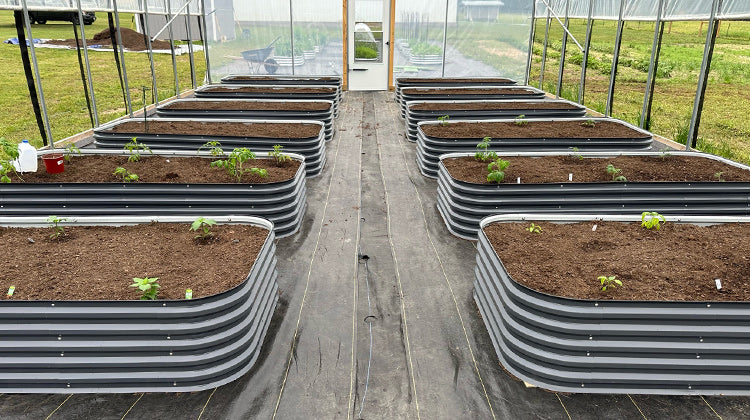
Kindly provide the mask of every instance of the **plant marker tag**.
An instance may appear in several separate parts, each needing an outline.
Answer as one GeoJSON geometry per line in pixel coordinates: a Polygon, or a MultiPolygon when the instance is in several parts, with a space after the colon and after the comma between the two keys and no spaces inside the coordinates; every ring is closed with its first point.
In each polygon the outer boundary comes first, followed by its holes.
{"type": "Polygon", "coordinates": [[[14,293],[15,289],[15,286],[10,286],[7,293],[7,297],[12,297],[14,293]]]}
{"type": "Polygon", "coordinates": [[[185,299],[192,299],[192,289],[186,289],[185,294],[185,299]]]}
{"type": "Polygon", "coordinates": [[[572,181],[573,179],[573,173],[569,173],[569,179],[567,180],[572,181]]]}
{"type": "Polygon", "coordinates": [[[716,288],[717,290],[721,290],[722,289],[721,280],[720,278],[716,278],[715,281],[716,288]]]}
{"type": "Polygon", "coordinates": [[[519,176],[517,179],[517,184],[520,184],[521,183],[521,179],[519,176]]]}
{"type": "Polygon", "coordinates": [[[592,227],[592,231],[596,231],[597,227],[597,224],[594,224],[592,227]]]}

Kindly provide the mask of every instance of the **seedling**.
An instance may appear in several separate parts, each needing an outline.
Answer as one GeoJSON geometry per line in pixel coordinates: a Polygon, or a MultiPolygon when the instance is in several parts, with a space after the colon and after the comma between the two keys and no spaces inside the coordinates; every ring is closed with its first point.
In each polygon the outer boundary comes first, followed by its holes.
{"type": "Polygon", "coordinates": [[[714,177],[717,181],[722,182],[726,181],[721,177],[723,176],[723,172],[716,172],[714,175],[714,177]]]}
{"type": "Polygon", "coordinates": [[[53,232],[49,235],[50,239],[58,240],[65,235],[65,231],[63,226],[60,226],[60,222],[68,220],[67,218],[60,218],[54,215],[49,215],[47,221],[50,225],[48,226],[53,232]]]}
{"type": "Polygon", "coordinates": [[[123,182],[129,183],[131,182],[135,182],[139,180],[139,176],[137,174],[133,173],[122,167],[117,167],[113,174],[120,177],[121,178],[123,182]]]}
{"type": "Polygon", "coordinates": [[[583,156],[580,154],[579,153],[579,149],[576,147],[570,147],[571,150],[573,154],[572,156],[577,159],[582,160],[583,160],[583,156]]]}
{"type": "Polygon", "coordinates": [[[157,298],[158,290],[160,287],[158,283],[158,277],[151,278],[147,277],[142,278],[133,278],[133,284],[130,285],[130,287],[136,287],[143,292],[139,300],[156,300],[157,298]]]}
{"type": "Polygon", "coordinates": [[[525,115],[523,114],[521,114],[514,119],[514,123],[519,126],[524,126],[528,124],[528,120],[527,120],[525,115]]]}
{"type": "Polygon", "coordinates": [[[284,165],[283,164],[288,161],[291,161],[291,157],[282,153],[283,147],[284,146],[278,145],[274,145],[273,147],[273,151],[270,152],[271,156],[275,158],[277,165],[278,166],[284,165]]]}
{"type": "Polygon", "coordinates": [[[487,150],[489,146],[491,141],[491,137],[484,137],[482,141],[478,144],[475,149],[482,150],[475,153],[475,159],[479,160],[483,162],[486,162],[490,160],[496,160],[498,157],[496,152],[487,150]]]}
{"type": "Polygon", "coordinates": [[[70,143],[64,150],[63,154],[63,158],[68,164],[71,160],[72,155],[75,154],[81,155],[82,154],[79,148],[75,146],[75,144],[70,143]]]}
{"type": "Polygon", "coordinates": [[[587,119],[587,120],[581,123],[580,125],[584,127],[592,128],[596,126],[596,121],[593,119],[587,119]]]}
{"type": "Polygon", "coordinates": [[[489,182],[501,183],[505,177],[505,171],[510,164],[510,162],[499,158],[495,161],[490,163],[487,168],[488,171],[487,180],[489,182]]]}
{"type": "Polygon", "coordinates": [[[211,219],[207,219],[203,217],[198,217],[191,225],[190,230],[198,233],[194,238],[204,241],[213,236],[213,232],[211,232],[211,226],[215,225],[216,221],[211,219]]]}
{"type": "Polygon", "coordinates": [[[537,225],[532,222],[529,227],[525,228],[525,229],[531,233],[535,233],[540,234],[542,233],[542,229],[541,226],[537,225]]]}
{"type": "Polygon", "coordinates": [[[626,182],[627,178],[621,175],[622,169],[617,168],[612,165],[613,164],[608,164],[606,168],[606,170],[607,174],[611,175],[613,181],[622,182],[626,182]]]}
{"type": "Polygon", "coordinates": [[[200,152],[203,148],[208,149],[208,152],[213,156],[220,156],[224,154],[224,152],[219,141],[208,141],[200,147],[199,146],[198,152],[200,152]]]}
{"type": "Polygon", "coordinates": [[[243,175],[249,172],[256,174],[263,178],[267,176],[267,171],[263,169],[253,168],[245,168],[244,165],[248,160],[255,160],[255,154],[247,148],[235,148],[227,157],[227,159],[215,161],[211,163],[211,166],[225,169],[230,174],[235,177],[237,183],[241,182],[243,175]]]}
{"type": "Polygon", "coordinates": [[[642,216],[642,226],[649,230],[653,229],[660,230],[660,223],[666,223],[665,217],[657,212],[643,212],[641,216],[642,216]]]}
{"type": "Polygon", "coordinates": [[[137,138],[133,137],[130,142],[126,143],[124,147],[130,154],[128,158],[128,162],[136,162],[140,161],[141,157],[141,152],[147,152],[153,155],[153,153],[149,147],[142,143],[137,142],[137,138]]]}
{"type": "Polygon", "coordinates": [[[449,115],[443,115],[445,116],[438,117],[438,121],[440,121],[440,125],[443,126],[449,125],[448,124],[449,115]]]}
{"type": "Polygon", "coordinates": [[[600,281],[601,287],[601,291],[606,291],[609,287],[613,288],[617,286],[622,286],[622,282],[614,276],[600,276],[596,279],[600,281]]]}
{"type": "Polygon", "coordinates": [[[664,160],[672,156],[672,154],[666,151],[665,151],[661,153],[660,156],[661,159],[664,160]]]}
{"type": "Polygon", "coordinates": [[[17,144],[8,141],[4,138],[0,136],[0,183],[11,183],[10,174],[15,174],[20,180],[20,177],[16,171],[13,163],[19,156],[18,148],[17,144]]]}

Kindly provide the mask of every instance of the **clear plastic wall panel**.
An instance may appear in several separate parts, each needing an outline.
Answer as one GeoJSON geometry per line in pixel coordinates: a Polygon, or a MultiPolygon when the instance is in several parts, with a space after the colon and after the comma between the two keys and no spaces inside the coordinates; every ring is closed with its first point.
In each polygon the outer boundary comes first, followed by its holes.
{"type": "Polygon", "coordinates": [[[445,77],[474,76],[501,76],[523,81],[526,69],[531,20],[532,6],[530,2],[519,0],[506,0],[502,1],[464,1],[455,9],[449,10],[447,45],[446,50],[445,77]]]}
{"type": "MultiPolygon", "coordinates": [[[[333,0],[312,1],[308,0],[292,0],[292,17],[294,37],[294,55],[297,62],[294,68],[294,75],[341,75],[343,71],[343,11],[341,1],[333,0]]],[[[291,66],[282,66],[278,69],[277,74],[291,74],[291,66]]]]}
{"type": "Polygon", "coordinates": [[[443,49],[444,30],[446,23],[446,3],[449,10],[448,15],[455,26],[457,10],[456,0],[443,1],[423,0],[415,0],[411,1],[397,1],[395,6],[394,51],[394,77],[410,76],[421,77],[442,77],[443,49]]]}
{"type": "Polygon", "coordinates": [[[383,0],[357,0],[354,14],[354,62],[371,62],[382,63],[384,59],[384,50],[383,46],[384,32],[384,27],[383,23],[386,17],[384,15],[383,0]]]}

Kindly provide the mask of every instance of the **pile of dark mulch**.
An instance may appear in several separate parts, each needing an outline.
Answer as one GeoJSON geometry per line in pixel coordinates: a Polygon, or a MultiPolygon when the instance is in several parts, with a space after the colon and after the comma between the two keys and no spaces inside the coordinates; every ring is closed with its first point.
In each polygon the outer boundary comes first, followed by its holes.
{"type": "MultiPolygon", "coordinates": [[[[144,35],[128,28],[121,28],[122,44],[125,49],[133,51],[144,51],[148,49],[144,35]]],[[[105,47],[112,46],[112,39],[108,28],[94,35],[93,39],[86,39],[87,46],[96,45],[101,45],[105,47]]],[[[48,44],[76,47],[76,39],[67,39],[65,40],[50,40],[46,42],[48,44]]],[[[152,49],[159,50],[170,49],[170,44],[168,41],[155,40],[151,41],[152,49]]],[[[79,41],[80,47],[83,43],[79,41]]]]}

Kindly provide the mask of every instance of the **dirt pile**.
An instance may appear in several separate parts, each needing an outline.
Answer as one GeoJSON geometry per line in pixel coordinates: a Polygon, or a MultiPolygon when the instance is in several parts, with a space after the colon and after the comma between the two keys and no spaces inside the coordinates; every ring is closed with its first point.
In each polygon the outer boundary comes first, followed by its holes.
{"type": "MultiPolygon", "coordinates": [[[[123,47],[128,50],[135,51],[144,51],[148,49],[144,35],[128,28],[121,28],[121,34],[123,47]]],[[[105,47],[112,47],[112,39],[108,28],[94,35],[93,39],[86,40],[87,45],[101,45],[105,47]]],[[[76,46],[76,39],[67,39],[65,40],[53,40],[47,41],[48,44],[61,45],[72,47],[76,46]]],[[[158,40],[154,40],[151,43],[154,50],[170,49],[170,42],[158,40]]]]}

